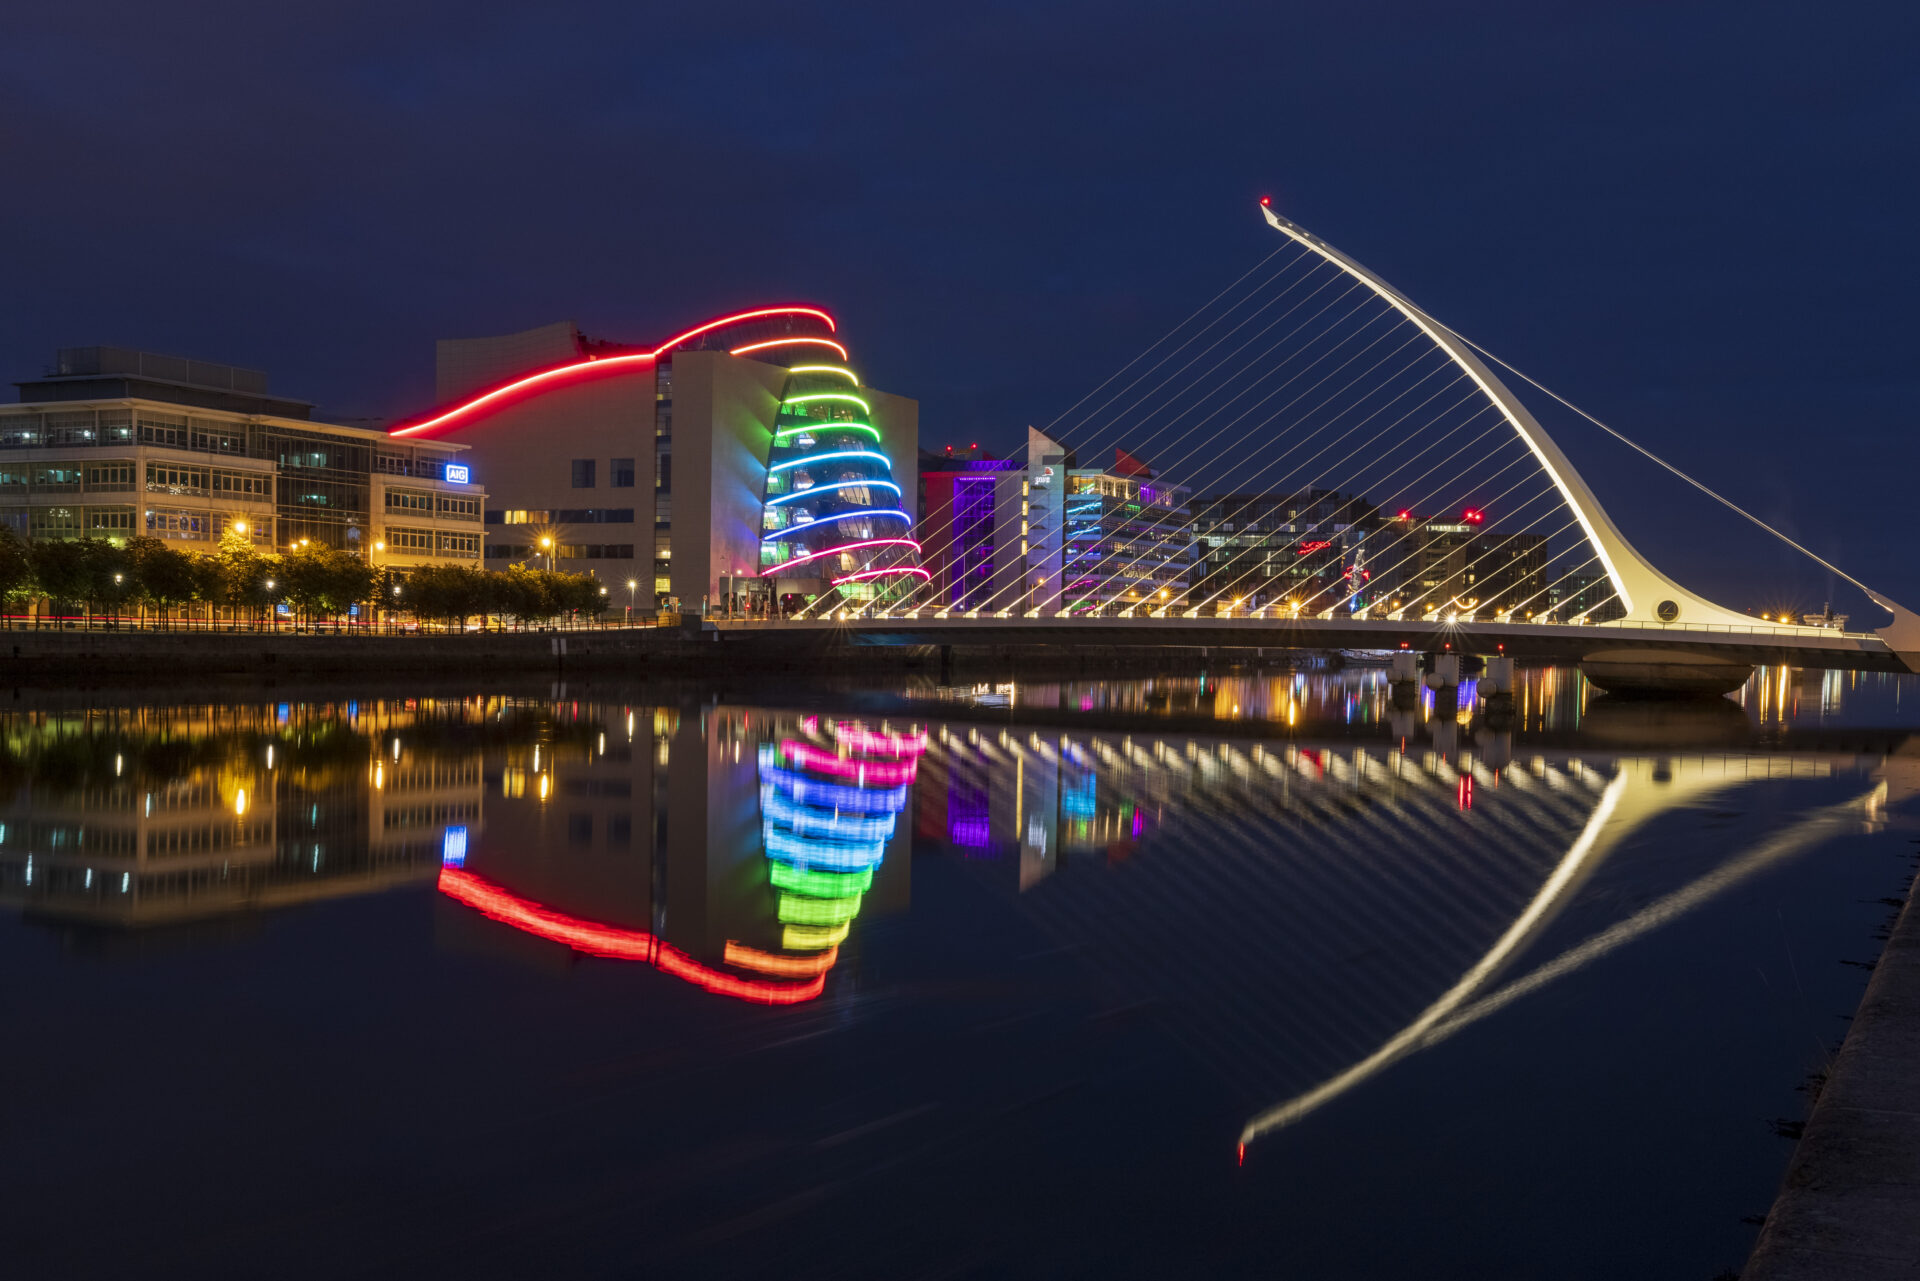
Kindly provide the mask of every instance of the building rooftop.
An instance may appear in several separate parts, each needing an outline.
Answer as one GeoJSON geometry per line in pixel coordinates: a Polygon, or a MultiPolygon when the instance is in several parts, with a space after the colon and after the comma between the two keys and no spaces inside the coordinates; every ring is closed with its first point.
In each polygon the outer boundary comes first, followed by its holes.
{"type": "Polygon", "coordinates": [[[59,348],[56,359],[39,378],[15,382],[22,402],[46,402],[138,398],[187,406],[296,419],[310,419],[313,403],[269,393],[266,373],[226,364],[112,346],[59,348]]]}

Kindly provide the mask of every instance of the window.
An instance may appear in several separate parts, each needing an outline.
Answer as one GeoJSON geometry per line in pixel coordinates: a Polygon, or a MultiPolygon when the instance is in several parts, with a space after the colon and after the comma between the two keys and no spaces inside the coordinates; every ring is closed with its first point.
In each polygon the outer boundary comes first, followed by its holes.
{"type": "Polygon", "coordinates": [[[130,507],[90,507],[86,509],[86,528],[90,534],[129,534],[133,527],[134,510],[130,507]]]}
{"type": "Polygon", "coordinates": [[[270,475],[215,471],[212,478],[213,492],[265,499],[272,497],[272,479],[270,475]]]}
{"type": "Polygon", "coordinates": [[[389,488],[385,493],[385,505],[387,511],[416,511],[424,513],[429,512],[433,509],[433,495],[425,492],[406,490],[397,490],[389,488]]]}
{"type": "Polygon", "coordinates": [[[204,494],[208,492],[208,472],[203,469],[154,464],[148,464],[146,474],[146,487],[148,491],[172,494],[204,494]]]}
{"type": "Polygon", "coordinates": [[[479,499],[441,494],[437,496],[437,514],[443,518],[469,520],[479,520],[479,499]]]}
{"type": "Polygon", "coordinates": [[[204,540],[209,537],[211,520],[209,513],[172,510],[148,510],[145,515],[145,526],[148,533],[159,537],[173,539],[204,540]]]}
{"type": "Polygon", "coordinates": [[[671,454],[663,450],[657,454],[656,463],[656,491],[671,491],[671,454]]]}
{"type": "Polygon", "coordinates": [[[130,461],[116,461],[90,464],[86,467],[85,486],[90,491],[132,491],[135,487],[134,464],[130,461]]]}
{"type": "Polygon", "coordinates": [[[562,509],[552,512],[536,513],[541,517],[560,524],[595,523],[632,523],[634,518],[634,508],[618,509],[562,509]]]}
{"type": "Polygon", "coordinates": [[[593,830],[593,816],[588,813],[575,813],[568,816],[568,838],[570,843],[583,845],[591,842],[593,830]]]}
{"type": "Polygon", "coordinates": [[[463,558],[480,558],[480,535],[463,533],[438,533],[438,553],[443,556],[463,558]]]}
{"type": "Polygon", "coordinates": [[[188,446],[188,433],[185,419],[142,411],[138,419],[137,439],[142,443],[183,448],[188,446]]]}
{"type": "Polygon", "coordinates": [[[621,488],[630,488],[635,486],[635,458],[615,458],[610,461],[610,487],[621,488]]]}
{"type": "Polygon", "coordinates": [[[76,507],[30,508],[30,527],[31,535],[34,539],[76,537],[82,532],[81,509],[76,507]]]}
{"type": "Polygon", "coordinates": [[[552,522],[554,513],[550,510],[538,509],[506,509],[502,511],[496,511],[487,513],[487,523],[521,524],[543,524],[552,522]]]}
{"type": "Polygon", "coordinates": [[[389,528],[386,533],[386,539],[391,549],[418,554],[431,554],[434,546],[434,534],[427,530],[389,528]]]}
{"type": "Polygon", "coordinates": [[[584,460],[572,460],[572,488],[596,488],[596,460],[584,460]]]}
{"type": "Polygon", "coordinates": [[[53,465],[43,465],[35,468],[33,481],[34,487],[59,492],[78,492],[83,471],[77,466],[53,465]]]}

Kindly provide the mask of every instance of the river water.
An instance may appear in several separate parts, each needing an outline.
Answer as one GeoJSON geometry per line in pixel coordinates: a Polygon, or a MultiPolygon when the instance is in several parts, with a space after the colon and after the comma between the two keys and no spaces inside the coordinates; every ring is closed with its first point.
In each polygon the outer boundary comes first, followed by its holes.
{"type": "Polygon", "coordinates": [[[1162,679],[838,687],[494,684],[16,694],[0,708],[0,1016],[9,1032],[0,1115],[0,1212],[11,1276],[1330,1277],[1711,1278],[1741,1265],[1792,1149],[1783,1136],[1844,1033],[1914,854],[1920,687],[1909,679],[1763,670],[1739,697],[1702,706],[1611,703],[1569,671],[1530,671],[1509,707],[1475,690],[1395,698],[1381,673],[1259,671],[1162,679]]]}

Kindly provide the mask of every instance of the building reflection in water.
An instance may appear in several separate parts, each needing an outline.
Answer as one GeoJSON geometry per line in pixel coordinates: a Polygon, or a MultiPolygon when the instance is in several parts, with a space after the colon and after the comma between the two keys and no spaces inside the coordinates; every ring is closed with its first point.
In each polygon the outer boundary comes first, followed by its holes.
{"type": "MultiPolygon", "coordinates": [[[[434,925],[441,945],[551,965],[584,954],[641,963],[718,996],[775,1005],[814,1000],[857,969],[860,928],[909,904],[912,846],[998,885],[1022,913],[1120,986],[1175,995],[1173,1020],[1259,1112],[1247,1137],[1289,1124],[1367,1076],[1679,912],[1798,845],[1784,829],[1765,850],[1667,857],[1623,894],[1607,884],[1612,853],[1640,823],[1756,780],[1847,778],[1845,804],[1818,822],[1856,821],[1920,779],[1887,774],[1885,752],[1753,753],[1746,718],[1732,703],[1651,713],[1590,698],[1575,672],[1539,672],[1495,716],[1468,681],[1453,695],[1397,697],[1373,673],[1019,686],[994,724],[962,715],[891,721],[718,703],[656,706],[557,697],[236,704],[12,714],[0,718],[0,894],[38,919],[101,933],[182,923],[346,895],[437,886],[434,925]],[[1039,713],[1126,712],[1134,727],[1059,729],[1039,713]],[[1154,717],[1188,714],[1220,734],[1157,730],[1154,717]],[[1528,720],[1569,737],[1514,741],[1528,720]]],[[[1788,678],[1756,677],[1763,729],[1797,698],[1788,678]]],[[[1823,712],[1847,692],[1822,680],[1813,691],[1823,712]]]]}

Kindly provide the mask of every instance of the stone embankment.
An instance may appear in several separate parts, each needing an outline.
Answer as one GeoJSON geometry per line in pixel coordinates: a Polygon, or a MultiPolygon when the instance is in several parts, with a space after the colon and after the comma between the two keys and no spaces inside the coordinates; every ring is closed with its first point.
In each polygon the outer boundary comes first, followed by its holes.
{"type": "Polygon", "coordinates": [[[1885,1281],[1920,1278],[1920,913],[1910,892],[1793,1156],[1782,1189],[1767,1219],[1741,1281],[1885,1281]]]}

